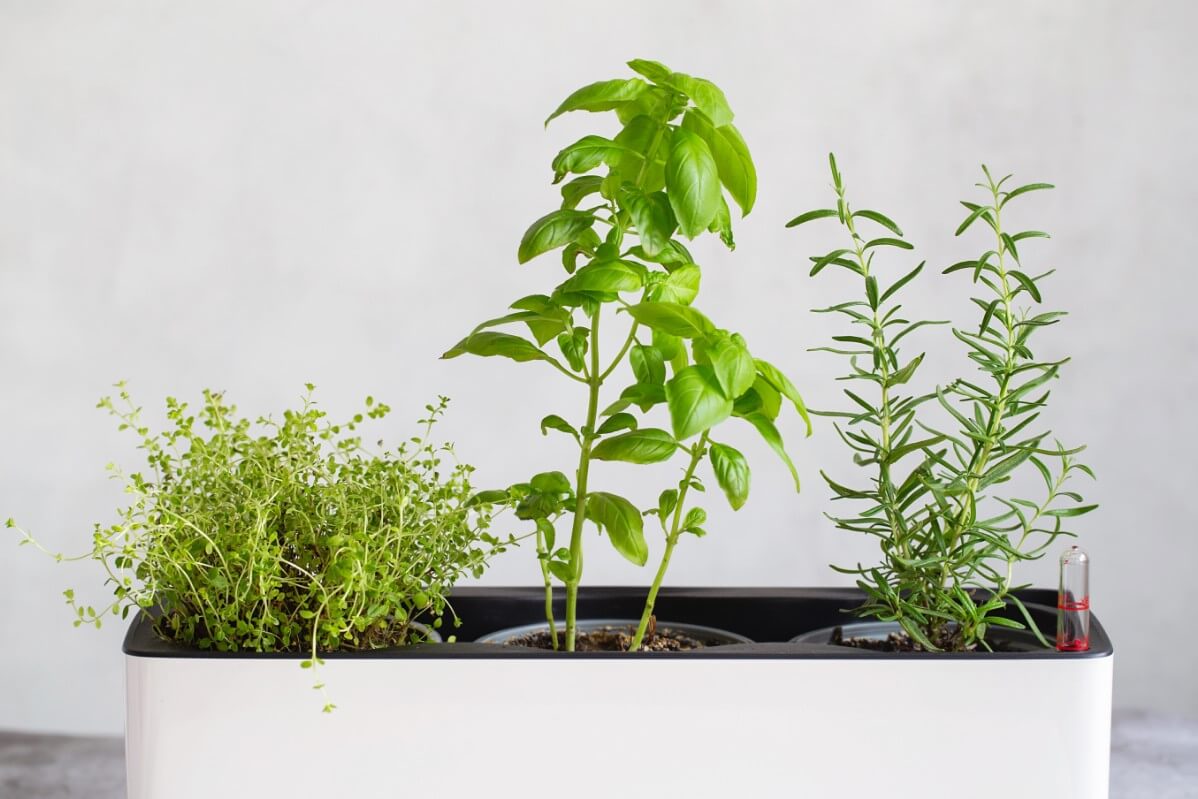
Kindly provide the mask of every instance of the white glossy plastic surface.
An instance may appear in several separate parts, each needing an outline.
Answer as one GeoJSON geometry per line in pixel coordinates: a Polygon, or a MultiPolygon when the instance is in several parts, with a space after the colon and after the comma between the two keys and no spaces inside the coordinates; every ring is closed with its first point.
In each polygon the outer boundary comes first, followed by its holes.
{"type": "Polygon", "coordinates": [[[460,799],[483,797],[776,797],[926,799],[1103,799],[1107,796],[1113,656],[1033,660],[739,659],[653,660],[463,659],[329,660],[322,675],[338,710],[325,716],[310,673],[289,660],[130,658],[128,664],[127,750],[130,799],[311,799],[397,797],[460,799]]]}

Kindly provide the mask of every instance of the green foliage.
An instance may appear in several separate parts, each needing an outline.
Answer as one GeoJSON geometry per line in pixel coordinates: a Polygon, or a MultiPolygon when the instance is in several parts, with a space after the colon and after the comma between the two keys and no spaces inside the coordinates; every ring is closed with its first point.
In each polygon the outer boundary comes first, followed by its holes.
{"type": "MultiPolygon", "coordinates": [[[[965,272],[982,292],[971,301],[982,313],[977,329],[951,330],[984,377],[963,379],[925,393],[911,393],[910,385],[925,355],[906,356],[897,344],[919,328],[947,322],[904,318],[896,299],[900,291],[920,276],[924,263],[906,271],[886,287],[880,282],[875,257],[884,250],[911,250],[898,225],[877,211],[851,209],[834,159],[830,158],[837,206],[796,216],[789,226],[834,216],[848,235],[851,246],[811,258],[813,276],[830,265],[845,269],[861,278],[864,298],[819,310],[848,318],[851,333],[832,337],[835,345],[819,349],[849,357],[850,372],[843,379],[862,388],[845,390],[849,409],[823,414],[838,419],[837,430],[859,465],[873,473],[867,485],[851,488],[824,475],[837,498],[861,504],[858,514],[833,518],[839,528],[877,537],[882,551],[881,565],[838,569],[854,576],[868,597],[858,614],[898,622],[920,647],[930,650],[966,650],[983,645],[990,626],[1025,627],[1004,613],[1008,601],[1019,605],[1013,575],[1016,563],[1041,557],[1059,536],[1074,535],[1063,523],[1095,508],[1064,485],[1076,473],[1093,474],[1073,457],[1082,449],[1067,449],[1036,425],[1049,400],[1049,385],[1066,361],[1038,361],[1029,346],[1034,333],[1057,322],[1064,313],[1016,306],[1021,299],[1041,303],[1041,285],[1050,273],[1025,273],[1016,242],[1046,235],[1037,231],[1008,234],[1002,214],[1010,200],[1049,184],[1032,184],[1011,190],[1002,188],[1011,176],[995,181],[985,166],[984,203],[962,202],[969,214],[955,232],[959,236],[980,220],[991,230],[993,244],[975,259],[948,266],[944,273],[965,272]],[[999,489],[1029,467],[1044,481],[1044,493],[1036,499],[1003,496],[999,489]],[[861,223],[882,227],[889,234],[871,238],[861,223]]],[[[1026,612],[1021,613],[1043,643],[1044,639],[1026,612]]]]}
{"type": "Polygon", "coordinates": [[[709,454],[713,470],[717,478],[718,483],[725,494],[731,507],[736,510],[743,506],[749,494],[750,478],[750,469],[744,455],[732,447],[712,442],[709,454]]]}
{"type": "Polygon", "coordinates": [[[282,419],[241,417],[221,394],[206,391],[198,409],[168,398],[166,430],[153,433],[121,383],[117,400],[105,398],[98,404],[118,419],[120,428],[136,434],[148,468],[128,475],[110,465],[112,476],[123,482],[130,501],[112,525],[96,525],[89,557],[103,565],[114,594],[111,603],[99,609],[77,605],[72,592],[66,592],[79,624],[99,625],[104,615],[154,609],[156,631],[167,640],[209,651],[308,652],[307,668],[320,663],[321,653],[401,645],[423,637],[410,623],[419,618],[440,628],[452,585],[462,575],[481,575],[489,557],[507,545],[488,532],[492,511],[486,503],[470,504],[472,467],[457,462],[449,445],[434,446],[428,438],[448,400],[427,406],[421,434],[392,450],[371,451],[363,441],[363,428],[384,418],[391,409],[369,397],[364,410],[343,423],[332,423],[313,401],[311,385],[299,408],[284,412],[282,419]]]}
{"type": "Polygon", "coordinates": [[[666,385],[665,392],[674,432],[679,439],[684,439],[710,429],[731,416],[734,405],[734,399],[725,393],[710,366],[694,365],[680,369],[666,385]]]}
{"type": "Polygon", "coordinates": [[[642,516],[657,515],[665,538],[665,551],[632,645],[638,648],[652,615],[654,601],[674,548],[682,533],[703,534],[704,511],[685,507],[690,490],[702,490],[696,471],[710,449],[713,472],[733,509],[743,506],[749,492],[749,467],[742,453],[710,441],[711,430],[730,418],[741,418],[754,427],[795,473],[774,423],[785,395],[805,420],[807,411],[790,381],[765,361],[755,360],[742,336],[722,329],[695,307],[702,271],[678,236],[691,239],[711,231],[732,249],[732,225],[727,196],[746,214],[752,209],[757,191],[755,167],[723,92],[708,80],[673,71],[658,62],[637,59],[628,64],[640,77],[595,82],[571,94],[546,121],[572,111],[614,112],[621,126],[615,137],[587,135],[559,152],[552,164],[554,183],[561,183],[561,207],[536,220],[523,235],[517,254],[520,264],[559,249],[566,277],[548,292],[518,299],[509,314],[483,323],[444,355],[447,359],[466,354],[545,362],[588,389],[586,410],[576,423],[556,413],[544,417],[540,429],[568,434],[580,448],[574,479],[536,477],[506,490],[519,518],[535,523],[550,625],[557,640],[550,595],[554,578],[566,586],[566,649],[574,648],[577,589],[582,576],[584,520],[590,519],[625,558],[641,566],[648,556],[642,516]],[[682,479],[643,515],[629,499],[591,489],[588,470],[593,459],[641,464],[666,461],[679,453],[688,461],[682,479]],[[599,329],[606,319],[627,324],[623,346],[601,359],[599,329]],[[626,362],[631,380],[613,402],[600,403],[602,389],[626,362]],[[641,426],[632,410],[648,413],[664,405],[671,427],[641,426]],[[489,328],[525,325],[535,340],[489,328]],[[558,546],[557,523],[569,525],[568,546],[558,546]],[[553,340],[562,358],[545,349],[553,340]]]}

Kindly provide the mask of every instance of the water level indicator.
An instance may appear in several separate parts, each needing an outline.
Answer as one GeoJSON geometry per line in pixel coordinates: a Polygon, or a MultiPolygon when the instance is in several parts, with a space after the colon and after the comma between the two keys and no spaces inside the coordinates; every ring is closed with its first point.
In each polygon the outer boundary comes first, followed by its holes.
{"type": "Polygon", "coordinates": [[[1058,619],[1056,641],[1056,650],[1069,652],[1086,651],[1090,648],[1089,558],[1086,552],[1077,546],[1072,546],[1062,554],[1060,561],[1060,578],[1058,600],[1058,619]]]}

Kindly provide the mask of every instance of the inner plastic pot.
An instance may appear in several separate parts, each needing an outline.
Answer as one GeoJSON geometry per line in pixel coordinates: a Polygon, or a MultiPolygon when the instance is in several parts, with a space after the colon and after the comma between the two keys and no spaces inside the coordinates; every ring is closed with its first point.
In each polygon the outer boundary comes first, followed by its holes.
{"type": "MultiPolygon", "coordinates": [[[[660,621],[656,625],[656,632],[673,631],[701,641],[706,648],[730,644],[754,643],[750,638],[725,630],[701,625],[660,621]]],[[[503,629],[477,638],[476,643],[496,644],[506,646],[520,646],[509,642],[521,636],[549,631],[549,626],[546,621],[503,629]]],[[[577,630],[581,632],[591,632],[604,629],[627,630],[630,634],[634,633],[639,623],[637,619],[620,619],[590,619],[577,622],[577,630]]],[[[558,624],[559,636],[564,634],[564,625],[558,624]]]]}
{"type": "Polygon", "coordinates": [[[425,639],[421,642],[432,643],[443,643],[443,638],[438,631],[425,624],[419,622],[413,621],[408,624],[410,630],[420,633],[425,639]]]}
{"type": "MultiPolygon", "coordinates": [[[[790,639],[793,643],[820,644],[834,646],[841,646],[847,649],[859,648],[832,643],[835,630],[840,629],[844,639],[861,638],[880,641],[895,633],[904,633],[901,625],[896,622],[874,622],[854,622],[821,628],[802,633],[790,639]]],[[[991,625],[987,632],[986,640],[1001,645],[1004,651],[1025,652],[1048,651],[1030,630],[1018,630],[991,625]]],[[[985,651],[984,647],[979,647],[979,651],[985,651]]]]}

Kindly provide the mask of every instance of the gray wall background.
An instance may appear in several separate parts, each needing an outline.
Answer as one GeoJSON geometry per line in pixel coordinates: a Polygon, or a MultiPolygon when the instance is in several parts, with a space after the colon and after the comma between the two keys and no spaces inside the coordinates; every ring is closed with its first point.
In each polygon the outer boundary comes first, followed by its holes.
{"type": "MultiPolygon", "coordinates": [[[[701,306],[795,376],[813,406],[836,403],[838,359],[805,352],[835,332],[807,310],[843,298],[846,283],[806,278],[805,258],[831,239],[782,229],[792,214],[828,203],[827,151],[836,150],[855,202],[892,213],[931,265],[942,266],[983,250],[984,240],[951,237],[981,163],[1060,187],[1023,202],[1016,221],[1055,235],[1026,253],[1030,265],[1059,268],[1045,301],[1073,315],[1041,338],[1044,355],[1073,355],[1048,416],[1065,442],[1085,442],[1101,481],[1084,489],[1104,507],[1080,526],[1094,562],[1093,603],[1118,645],[1116,703],[1198,715],[1189,603],[1198,548],[1187,506],[1194,493],[1194,277],[1198,59],[1190,39],[1198,14],[1189,2],[826,3],[704,2],[511,3],[277,2],[11,2],[0,4],[0,519],[12,514],[54,550],[79,551],[122,496],[102,472],[105,462],[136,463],[134,444],[92,406],[121,377],[156,415],[166,394],[194,398],[204,386],[226,389],[249,412],[279,411],[313,381],[327,409],[346,415],[370,392],[398,409],[386,431],[395,440],[437,392],[455,398],[444,432],[489,485],[572,463],[565,440],[539,437],[536,420],[549,411],[578,416],[583,398],[548,368],[478,360],[439,361],[436,356],[474,324],[557,277],[552,260],[517,267],[514,248],[526,224],[556,203],[548,162],[561,146],[612,122],[577,114],[543,131],[540,122],[569,91],[592,80],[625,75],[624,60],[645,56],[715,80],[726,90],[761,171],[759,206],[740,226],[734,255],[709,242],[695,248],[706,274],[701,306]]],[[[58,592],[69,585],[98,601],[105,595],[91,564],[61,565],[0,540],[0,727],[116,732],[122,726],[121,626],[75,631],[58,592]]],[[[851,468],[827,424],[806,441],[793,421],[783,426],[806,482],[800,497],[764,446],[734,434],[754,463],[754,496],[738,515],[712,500],[711,536],[679,547],[670,584],[840,584],[826,564],[873,558],[872,545],[831,529],[821,466],[846,476],[851,468]]],[[[909,293],[914,314],[972,320],[965,280],[930,277],[909,293]]],[[[646,583],[649,579],[592,537],[586,572],[590,583],[646,583]]],[[[600,481],[645,502],[672,478],[672,470],[600,469],[600,481]]],[[[500,559],[486,579],[493,584],[533,583],[538,573],[527,550],[500,559]]],[[[969,368],[961,350],[931,334],[921,344],[941,360],[924,377],[938,380],[969,368]]],[[[1054,563],[1025,567],[1025,578],[1051,586],[1054,563]]]]}

